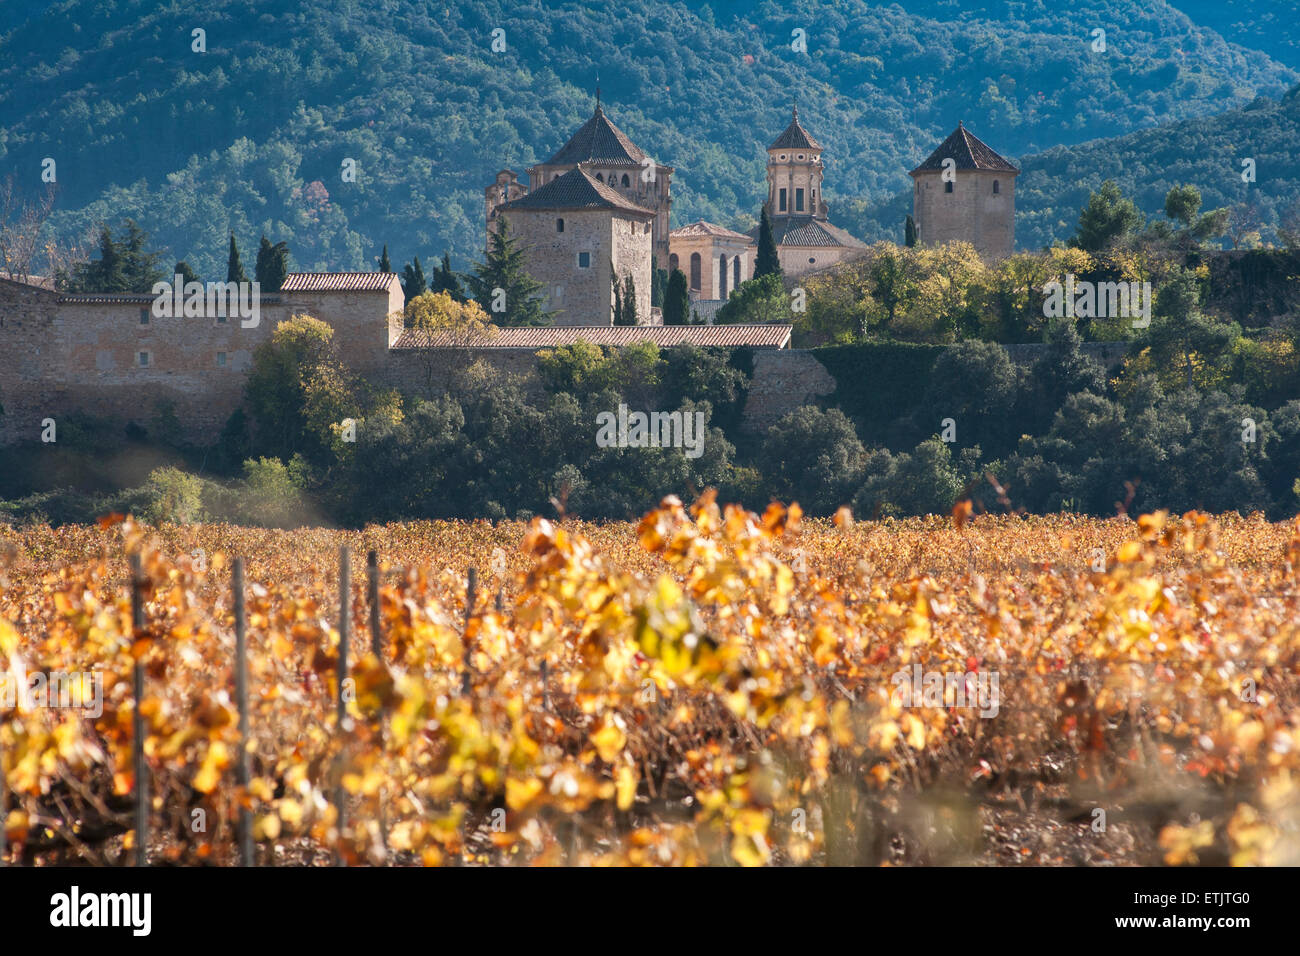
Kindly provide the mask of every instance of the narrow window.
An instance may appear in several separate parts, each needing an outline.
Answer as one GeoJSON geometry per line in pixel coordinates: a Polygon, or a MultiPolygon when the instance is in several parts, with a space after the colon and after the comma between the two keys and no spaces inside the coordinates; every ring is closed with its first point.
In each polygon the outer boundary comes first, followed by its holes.
{"type": "Polygon", "coordinates": [[[798,187],[795,191],[795,205],[796,211],[800,212],[804,211],[804,190],[798,187]]]}
{"type": "Polygon", "coordinates": [[[578,252],[578,267],[583,269],[590,268],[590,252],[578,252]]]}
{"type": "Polygon", "coordinates": [[[626,188],[630,186],[630,182],[629,178],[627,174],[623,174],[621,181],[622,187],[626,188]]]}
{"type": "Polygon", "coordinates": [[[690,267],[690,289],[696,291],[701,290],[702,268],[702,261],[700,253],[696,252],[691,254],[690,267]]]}
{"type": "Polygon", "coordinates": [[[945,193],[953,193],[954,189],[953,188],[954,185],[952,181],[945,181],[945,193]]]}
{"type": "Polygon", "coordinates": [[[787,190],[783,188],[779,192],[779,211],[783,212],[787,211],[787,190]]]}
{"type": "Polygon", "coordinates": [[[147,351],[139,351],[137,357],[138,367],[145,368],[149,367],[151,363],[151,354],[147,351]]]}
{"type": "Polygon", "coordinates": [[[556,229],[557,233],[564,233],[564,218],[557,218],[556,223],[556,229]]]}
{"type": "Polygon", "coordinates": [[[148,325],[150,322],[150,310],[146,308],[139,309],[139,325],[148,325]]]}
{"type": "Polygon", "coordinates": [[[992,190],[993,194],[1000,194],[1000,183],[998,180],[994,180],[992,190]]]}
{"type": "Polygon", "coordinates": [[[218,352],[216,356],[216,363],[218,367],[227,367],[227,352],[218,352]]]}
{"type": "Polygon", "coordinates": [[[597,172],[595,178],[599,181],[603,183],[603,177],[601,173],[597,172]]]}

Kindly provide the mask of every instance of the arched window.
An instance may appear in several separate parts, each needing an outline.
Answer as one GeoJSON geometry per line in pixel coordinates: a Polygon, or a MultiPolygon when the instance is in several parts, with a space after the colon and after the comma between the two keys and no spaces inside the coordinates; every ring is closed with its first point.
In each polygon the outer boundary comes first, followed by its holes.
{"type": "Polygon", "coordinates": [[[698,292],[701,287],[701,283],[702,261],[699,252],[691,253],[690,266],[690,289],[698,292]]]}
{"type": "Polygon", "coordinates": [[[677,254],[674,253],[669,255],[669,272],[676,271],[679,267],[679,259],[677,254]]]}
{"type": "Polygon", "coordinates": [[[630,181],[628,176],[626,173],[622,175],[621,181],[621,185],[625,188],[630,187],[630,181]]]}
{"type": "Polygon", "coordinates": [[[556,218],[556,229],[557,233],[564,233],[564,218],[556,218]]]}
{"type": "Polygon", "coordinates": [[[734,285],[738,287],[741,282],[741,256],[737,256],[733,258],[733,273],[734,285]]]}
{"type": "Polygon", "coordinates": [[[954,189],[954,183],[950,180],[945,182],[945,193],[953,193],[954,189]]]}
{"type": "Polygon", "coordinates": [[[719,256],[719,279],[718,294],[717,298],[725,300],[728,296],[728,281],[727,256],[724,254],[719,256]]]}
{"type": "Polygon", "coordinates": [[[1000,194],[1000,183],[997,179],[993,181],[992,190],[993,194],[1000,194]]]}
{"type": "Polygon", "coordinates": [[[595,178],[599,181],[603,183],[604,182],[602,174],[599,172],[597,172],[595,178]]]}

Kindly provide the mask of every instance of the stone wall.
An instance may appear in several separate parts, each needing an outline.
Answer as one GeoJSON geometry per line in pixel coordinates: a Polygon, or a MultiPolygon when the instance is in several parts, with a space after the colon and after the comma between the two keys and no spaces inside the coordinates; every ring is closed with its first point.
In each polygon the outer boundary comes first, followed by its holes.
{"type": "Polygon", "coordinates": [[[815,404],[817,399],[830,395],[836,388],[835,380],[810,350],[754,350],[752,379],[743,414],[742,427],[746,431],[761,432],[785,415],[803,405],[815,404]]]}
{"type": "Polygon", "coordinates": [[[638,314],[644,319],[650,316],[651,238],[649,216],[626,216],[606,210],[547,210],[515,209],[506,214],[513,230],[520,238],[531,274],[551,278],[545,288],[544,309],[558,312],[554,323],[566,326],[610,326],[613,300],[611,269],[622,278],[630,273],[637,288],[638,314]],[[579,266],[579,253],[589,254],[588,267],[579,266]],[[562,219],[563,232],[557,227],[562,219]]]}
{"type": "Polygon", "coordinates": [[[946,192],[941,170],[920,172],[914,176],[914,215],[920,243],[927,245],[938,245],[955,241],[971,242],[984,260],[995,261],[1008,257],[1014,249],[1014,174],[1009,171],[955,170],[952,193],[946,192]],[[993,192],[995,180],[1000,191],[993,192]]]}

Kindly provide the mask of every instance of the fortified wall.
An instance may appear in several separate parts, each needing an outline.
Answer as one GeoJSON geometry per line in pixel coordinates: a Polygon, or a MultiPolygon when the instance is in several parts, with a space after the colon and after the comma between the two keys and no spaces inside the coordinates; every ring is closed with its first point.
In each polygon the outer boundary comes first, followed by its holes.
{"type": "MultiPolygon", "coordinates": [[[[123,424],[135,423],[147,429],[164,411],[174,415],[186,440],[202,445],[215,443],[228,418],[240,404],[255,348],[270,338],[276,325],[295,314],[308,314],[332,325],[340,354],[349,367],[374,384],[423,395],[439,394],[457,373],[479,359],[537,391],[537,350],[589,334],[618,345],[645,337],[664,340],[687,334],[699,344],[751,348],[752,374],[741,426],[750,433],[764,430],[789,412],[833,394],[837,382],[813,351],[788,349],[790,326],[741,326],[502,330],[506,340],[492,347],[427,347],[419,335],[402,329],[403,296],[396,274],[342,273],[336,274],[290,274],[278,295],[261,296],[259,322],[250,328],[236,314],[226,318],[160,318],[152,315],[152,295],[63,295],[38,286],[0,279],[0,446],[40,440],[44,421],[82,412],[123,424]]],[[[1084,346],[1109,368],[1123,359],[1123,342],[1084,346]]],[[[1011,360],[1025,365],[1041,354],[1041,345],[1009,345],[1011,360]]]]}

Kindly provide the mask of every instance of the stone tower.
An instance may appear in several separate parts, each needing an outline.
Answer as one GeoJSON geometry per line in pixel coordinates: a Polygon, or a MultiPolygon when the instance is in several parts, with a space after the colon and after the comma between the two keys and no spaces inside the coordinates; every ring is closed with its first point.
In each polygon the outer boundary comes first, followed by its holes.
{"type": "Polygon", "coordinates": [[[500,206],[547,185],[581,165],[595,181],[616,191],[631,204],[652,210],[655,216],[652,226],[652,250],[656,265],[661,268],[667,266],[669,251],[672,167],[656,162],[628,138],[604,113],[598,87],[594,115],[576,131],[566,144],[547,160],[529,168],[527,189],[518,183],[514,173],[504,169],[486,189],[488,231],[492,232],[500,206]]]}
{"type": "Polygon", "coordinates": [[[637,319],[644,325],[651,319],[652,227],[657,212],[629,201],[621,190],[597,178],[585,162],[497,209],[496,221],[506,217],[525,250],[528,271],[542,284],[543,307],[557,313],[554,324],[565,326],[609,326],[612,322],[613,288],[611,278],[617,276],[620,286],[630,277],[635,286],[637,319]]]}
{"type": "MultiPolygon", "coordinates": [[[[767,175],[768,195],[764,205],[771,221],[781,266],[785,275],[794,276],[820,269],[859,255],[866,245],[828,220],[829,209],[822,190],[823,170],[822,147],[802,125],[795,105],[790,124],[768,147],[767,175]]],[[[759,238],[759,227],[749,233],[756,243],[759,238]]]]}
{"type": "Polygon", "coordinates": [[[920,165],[909,173],[914,181],[914,217],[919,242],[928,246],[957,241],[969,241],[987,263],[1007,258],[1014,250],[1014,182],[1018,169],[971,133],[959,122],[958,128],[920,165]]]}
{"type": "Polygon", "coordinates": [[[768,147],[767,178],[769,190],[766,205],[770,217],[806,216],[825,221],[828,216],[828,207],[821,194],[823,171],[821,156],[822,147],[800,124],[797,106],[795,106],[790,126],[768,147]]]}

